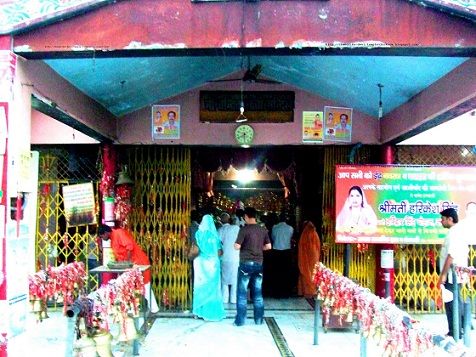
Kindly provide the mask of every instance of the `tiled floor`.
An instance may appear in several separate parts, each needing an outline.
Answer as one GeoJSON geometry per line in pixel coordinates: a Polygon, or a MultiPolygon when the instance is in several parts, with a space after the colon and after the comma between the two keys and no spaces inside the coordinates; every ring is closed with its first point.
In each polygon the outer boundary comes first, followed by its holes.
{"type": "MultiPolygon", "coordinates": [[[[198,319],[193,319],[189,313],[171,314],[164,314],[157,317],[150,326],[147,336],[141,340],[139,356],[163,356],[167,357],[182,356],[232,357],[236,356],[265,357],[294,356],[298,357],[315,356],[361,356],[361,336],[352,329],[329,330],[325,334],[322,328],[318,329],[318,344],[314,346],[314,311],[306,300],[300,298],[279,300],[265,299],[265,308],[266,324],[256,326],[252,318],[252,306],[248,312],[249,317],[245,326],[233,327],[234,305],[227,305],[227,318],[219,322],[208,322],[198,319]]],[[[10,340],[8,353],[8,357],[20,357],[32,355],[64,356],[66,348],[67,321],[60,312],[50,312],[51,317],[40,323],[30,322],[27,332],[10,340]]],[[[444,332],[446,328],[446,319],[444,314],[415,316],[422,326],[427,327],[436,332],[444,332]]],[[[384,356],[383,349],[369,339],[366,350],[367,356],[384,356]]],[[[116,346],[114,350],[114,357],[127,355],[131,349],[124,351],[116,346]]],[[[418,356],[448,356],[448,354],[438,351],[433,351],[418,356]]],[[[471,331],[473,348],[476,352],[476,330],[471,331]]]]}

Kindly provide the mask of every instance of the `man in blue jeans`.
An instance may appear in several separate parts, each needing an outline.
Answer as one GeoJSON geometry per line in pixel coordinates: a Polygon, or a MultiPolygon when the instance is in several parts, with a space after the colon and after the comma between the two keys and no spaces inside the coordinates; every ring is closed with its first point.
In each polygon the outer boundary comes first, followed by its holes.
{"type": "Polygon", "coordinates": [[[254,307],[254,317],[255,323],[259,325],[263,323],[264,309],[264,303],[262,295],[263,263],[263,250],[267,250],[271,249],[271,244],[267,229],[257,224],[256,219],[256,210],[252,207],[246,207],[244,211],[244,217],[246,225],[240,229],[238,236],[234,245],[235,249],[240,250],[240,261],[238,273],[237,294],[237,313],[234,323],[235,327],[244,325],[246,319],[247,303],[247,290],[250,283],[253,290],[251,294],[254,307]]]}

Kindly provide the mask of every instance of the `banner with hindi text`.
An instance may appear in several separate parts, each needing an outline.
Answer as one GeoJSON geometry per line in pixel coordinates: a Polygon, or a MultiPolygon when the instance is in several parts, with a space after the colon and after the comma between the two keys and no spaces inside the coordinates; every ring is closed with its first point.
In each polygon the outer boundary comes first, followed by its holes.
{"type": "Polygon", "coordinates": [[[439,213],[446,208],[452,207],[456,209],[461,220],[469,216],[466,207],[470,202],[476,202],[476,167],[429,166],[365,165],[336,165],[336,243],[386,243],[409,244],[442,244],[448,231],[441,226],[441,217],[439,213]]]}

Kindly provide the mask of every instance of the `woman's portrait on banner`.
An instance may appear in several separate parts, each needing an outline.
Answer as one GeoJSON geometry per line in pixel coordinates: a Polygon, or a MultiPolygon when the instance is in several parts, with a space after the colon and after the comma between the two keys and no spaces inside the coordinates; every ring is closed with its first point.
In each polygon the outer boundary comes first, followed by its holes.
{"type": "Polygon", "coordinates": [[[152,108],[152,136],[153,140],[168,139],[180,139],[180,125],[181,121],[180,116],[180,105],[153,105],[152,108]]]}
{"type": "Polygon", "coordinates": [[[366,195],[360,186],[355,185],[349,188],[345,202],[337,216],[336,223],[336,231],[358,234],[363,234],[374,233],[377,229],[377,217],[375,212],[371,205],[367,201],[366,195]]]}

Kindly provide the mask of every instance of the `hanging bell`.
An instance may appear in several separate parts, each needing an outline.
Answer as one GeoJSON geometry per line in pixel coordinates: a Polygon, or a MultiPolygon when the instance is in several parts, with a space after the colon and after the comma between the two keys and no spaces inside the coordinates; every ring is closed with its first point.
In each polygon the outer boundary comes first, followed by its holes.
{"type": "Polygon", "coordinates": [[[127,172],[127,170],[123,169],[120,173],[119,171],[118,179],[116,183],[116,185],[125,185],[123,184],[130,185],[134,183],[134,182],[129,176],[127,172]]]}

